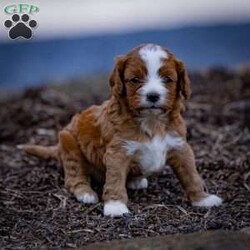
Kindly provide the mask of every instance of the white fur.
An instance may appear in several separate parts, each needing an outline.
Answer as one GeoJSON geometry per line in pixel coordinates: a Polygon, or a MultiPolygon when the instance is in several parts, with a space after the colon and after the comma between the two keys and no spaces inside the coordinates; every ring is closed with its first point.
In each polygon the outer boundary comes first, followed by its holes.
{"type": "Polygon", "coordinates": [[[215,195],[209,194],[209,196],[200,200],[200,201],[193,202],[192,205],[194,206],[203,207],[207,207],[218,206],[222,204],[222,199],[219,197],[215,195]]]}
{"type": "Polygon", "coordinates": [[[160,172],[164,167],[166,163],[167,152],[172,149],[181,147],[184,143],[183,139],[177,136],[167,135],[164,137],[157,136],[155,136],[149,141],[142,143],[135,141],[125,141],[125,147],[127,151],[127,154],[131,156],[135,156],[139,163],[141,168],[141,170],[144,175],[148,175],[153,173],[160,172]]]}
{"type": "Polygon", "coordinates": [[[168,58],[168,56],[167,52],[162,49],[159,45],[148,44],[143,47],[139,50],[139,54],[142,59],[145,63],[148,72],[147,76],[146,81],[143,87],[138,90],[140,95],[141,95],[141,104],[145,107],[149,107],[153,104],[147,100],[147,94],[154,93],[155,93],[159,94],[160,98],[158,102],[153,105],[158,106],[160,106],[164,104],[167,93],[167,90],[163,83],[158,71],[162,66],[162,60],[168,58]]]}
{"type": "Polygon", "coordinates": [[[98,202],[98,198],[95,195],[87,193],[82,193],[84,194],[76,195],[77,200],[84,203],[89,204],[97,203],[98,202]]]}
{"type": "Polygon", "coordinates": [[[104,208],[104,215],[107,216],[112,216],[110,217],[118,216],[122,216],[124,214],[129,213],[129,211],[127,207],[123,202],[116,200],[111,200],[106,202],[105,201],[104,208]]]}
{"type": "Polygon", "coordinates": [[[139,178],[135,178],[127,183],[127,187],[134,190],[141,189],[146,189],[148,186],[148,180],[146,178],[138,177],[139,178]]]}

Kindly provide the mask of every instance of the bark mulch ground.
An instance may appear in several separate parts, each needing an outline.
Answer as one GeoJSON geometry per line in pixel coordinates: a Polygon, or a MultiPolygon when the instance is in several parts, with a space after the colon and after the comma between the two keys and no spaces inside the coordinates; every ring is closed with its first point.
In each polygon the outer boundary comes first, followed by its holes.
{"type": "MultiPolygon", "coordinates": [[[[23,95],[3,102],[0,107],[0,249],[33,249],[37,247],[74,247],[95,242],[140,237],[144,237],[222,229],[234,231],[242,230],[250,227],[250,137],[249,129],[250,119],[250,71],[232,72],[225,69],[215,69],[204,72],[191,74],[193,85],[193,95],[187,106],[185,114],[188,127],[188,138],[195,152],[197,166],[211,193],[217,194],[224,199],[223,206],[209,209],[191,207],[187,201],[180,185],[169,168],[161,175],[150,179],[148,189],[143,191],[129,191],[130,200],[128,205],[131,211],[131,215],[120,218],[103,217],[103,204],[87,205],[80,204],[65,190],[63,182],[63,171],[56,161],[46,161],[27,156],[16,149],[15,145],[25,143],[37,143],[48,145],[56,142],[56,132],[67,123],[73,114],[92,103],[100,103],[108,93],[105,81],[102,86],[99,80],[90,80],[88,86],[77,83],[68,84],[67,87],[45,87],[26,90],[23,95]]],[[[100,195],[102,187],[94,182],[94,187],[100,195]]]]}

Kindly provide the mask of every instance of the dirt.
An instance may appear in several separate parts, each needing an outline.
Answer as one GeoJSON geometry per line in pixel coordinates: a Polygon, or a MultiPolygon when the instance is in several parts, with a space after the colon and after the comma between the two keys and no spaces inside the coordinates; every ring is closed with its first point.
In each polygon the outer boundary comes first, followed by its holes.
{"type": "Polygon", "coordinates": [[[168,235],[144,238],[138,238],[123,240],[116,240],[109,242],[95,243],[85,246],[79,247],[79,250],[91,250],[95,249],[102,250],[110,249],[115,250],[156,250],[236,250],[250,250],[250,234],[245,232],[237,232],[217,230],[215,231],[209,231],[192,233],[188,234],[184,234],[168,235]]]}
{"type": "MultiPolygon", "coordinates": [[[[119,218],[104,217],[102,213],[103,204],[83,205],[65,190],[63,180],[63,170],[56,161],[46,161],[24,155],[21,151],[16,149],[16,144],[29,143],[48,145],[56,143],[57,131],[68,122],[71,116],[92,103],[99,103],[109,95],[106,81],[96,80],[90,80],[88,85],[76,82],[61,86],[51,86],[29,89],[20,96],[3,101],[0,106],[0,249],[9,249],[60,248],[64,247],[73,248],[95,242],[142,237],[187,233],[221,229],[232,231],[240,231],[250,227],[250,82],[250,70],[244,69],[236,72],[225,69],[213,69],[202,72],[191,74],[193,85],[193,95],[187,106],[185,114],[188,128],[188,139],[195,151],[197,167],[210,191],[222,197],[224,201],[222,206],[208,209],[191,207],[186,198],[180,185],[171,170],[167,169],[160,177],[149,178],[149,189],[141,191],[129,191],[129,207],[131,211],[130,215],[119,218]]],[[[93,183],[94,188],[101,197],[102,186],[97,183],[93,183]]]]}

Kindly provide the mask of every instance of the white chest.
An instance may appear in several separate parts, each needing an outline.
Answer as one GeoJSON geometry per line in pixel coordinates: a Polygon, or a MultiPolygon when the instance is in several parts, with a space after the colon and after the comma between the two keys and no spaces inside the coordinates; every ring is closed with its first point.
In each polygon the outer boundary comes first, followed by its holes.
{"type": "Polygon", "coordinates": [[[127,154],[137,161],[140,167],[143,174],[148,175],[153,173],[160,172],[166,164],[167,152],[172,149],[176,148],[181,147],[184,143],[183,139],[179,137],[170,135],[166,135],[165,137],[155,136],[150,140],[146,142],[141,143],[136,141],[126,141],[125,147],[127,151],[127,154]]]}

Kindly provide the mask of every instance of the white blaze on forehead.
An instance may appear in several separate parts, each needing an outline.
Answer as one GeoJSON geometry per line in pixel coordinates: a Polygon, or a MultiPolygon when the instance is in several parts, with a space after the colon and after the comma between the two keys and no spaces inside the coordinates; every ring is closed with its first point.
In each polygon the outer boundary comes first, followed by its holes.
{"type": "Polygon", "coordinates": [[[153,77],[157,75],[158,75],[158,71],[162,65],[162,60],[168,58],[168,55],[166,51],[161,48],[161,46],[152,44],[147,44],[149,45],[146,45],[139,50],[139,54],[144,62],[145,62],[148,72],[148,77],[153,77]]]}
{"type": "Polygon", "coordinates": [[[147,75],[145,81],[144,86],[139,89],[138,92],[141,96],[141,105],[145,107],[149,106],[153,103],[150,103],[147,99],[147,95],[151,93],[157,94],[159,95],[159,99],[157,103],[157,105],[162,105],[164,104],[167,92],[166,86],[164,84],[160,75],[159,74],[159,70],[162,66],[163,64],[163,60],[168,58],[168,53],[164,50],[163,50],[161,46],[152,44],[148,44],[143,47],[139,50],[139,54],[141,58],[144,62],[147,69],[147,75]]]}

